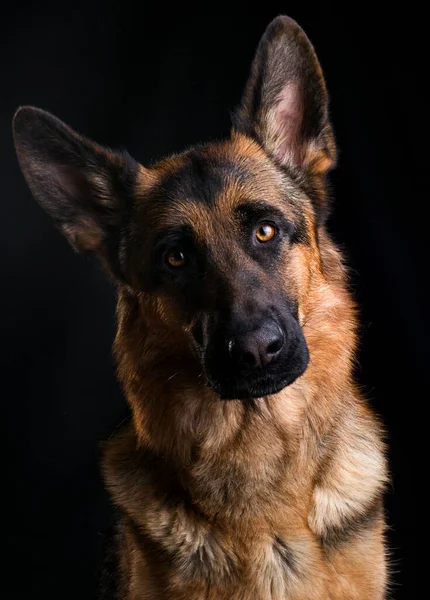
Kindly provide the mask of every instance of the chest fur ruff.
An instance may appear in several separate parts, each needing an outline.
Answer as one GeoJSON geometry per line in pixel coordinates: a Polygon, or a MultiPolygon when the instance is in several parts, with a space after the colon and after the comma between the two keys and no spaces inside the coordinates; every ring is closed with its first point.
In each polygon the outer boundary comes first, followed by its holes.
{"type": "Polygon", "coordinates": [[[105,476],[114,500],[121,509],[124,517],[125,547],[129,548],[124,578],[133,580],[134,595],[124,596],[134,600],[146,598],[198,599],[285,600],[335,599],[372,600],[382,598],[385,577],[383,562],[382,520],[380,510],[380,498],[385,479],[385,469],[383,455],[371,441],[358,436],[355,443],[349,443],[337,457],[327,462],[309,487],[280,484],[276,494],[273,489],[266,500],[257,485],[257,502],[240,503],[240,485],[227,488],[234,490],[230,499],[227,489],[217,489],[225,501],[224,509],[220,504],[216,513],[208,515],[204,506],[185,490],[176,474],[151,455],[124,454],[123,440],[107,455],[111,457],[105,464],[105,476]],[[370,576],[376,568],[380,571],[378,577],[370,576]]]}

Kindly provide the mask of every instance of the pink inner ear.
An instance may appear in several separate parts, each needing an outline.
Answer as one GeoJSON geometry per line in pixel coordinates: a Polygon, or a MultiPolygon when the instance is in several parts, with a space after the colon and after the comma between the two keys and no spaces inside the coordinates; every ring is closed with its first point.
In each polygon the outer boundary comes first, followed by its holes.
{"type": "Polygon", "coordinates": [[[283,164],[291,163],[297,165],[303,162],[304,158],[304,150],[302,141],[300,137],[303,115],[303,109],[300,90],[298,82],[289,82],[280,93],[268,119],[268,138],[272,147],[271,149],[275,157],[283,164]]]}
{"type": "Polygon", "coordinates": [[[66,164],[52,164],[50,166],[52,178],[55,180],[56,184],[66,198],[70,198],[75,199],[88,197],[89,193],[89,187],[86,175],[85,170],[66,164]]]}
{"type": "Polygon", "coordinates": [[[103,232],[93,219],[84,216],[79,218],[76,223],[66,224],[62,224],[61,228],[65,236],[68,238],[69,242],[76,251],[93,251],[100,250],[103,240],[103,232]]]}

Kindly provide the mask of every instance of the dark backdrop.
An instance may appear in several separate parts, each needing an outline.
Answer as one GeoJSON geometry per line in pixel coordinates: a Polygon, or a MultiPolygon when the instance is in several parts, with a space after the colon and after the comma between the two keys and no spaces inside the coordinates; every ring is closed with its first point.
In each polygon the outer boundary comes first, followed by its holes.
{"type": "Polygon", "coordinates": [[[32,104],[50,110],[78,130],[107,145],[127,147],[131,154],[145,163],[199,141],[227,136],[229,129],[229,112],[238,103],[255,47],[267,23],[280,12],[291,15],[304,27],[314,44],[325,71],[331,96],[331,113],[340,149],[339,167],[332,177],[336,201],[329,229],[345,249],[351,269],[353,290],[361,308],[363,327],[357,374],[376,410],[381,414],[388,432],[393,483],[387,498],[394,577],[393,599],[413,598],[414,507],[413,454],[417,410],[424,391],[420,387],[420,366],[424,365],[424,304],[418,301],[417,230],[418,199],[413,190],[417,144],[422,134],[412,127],[419,98],[412,22],[421,16],[407,12],[397,13],[379,3],[378,15],[371,4],[352,10],[350,3],[262,2],[217,11],[208,4],[196,12],[179,3],[171,6],[162,2],[75,2],[21,2],[2,11],[0,22],[0,239],[1,397],[6,416],[2,495],[8,504],[2,515],[7,537],[11,587],[5,598],[37,597],[87,600],[94,595],[94,573],[104,529],[111,510],[98,473],[99,445],[128,414],[115,379],[110,349],[114,328],[114,290],[91,260],[75,255],[33,199],[19,171],[12,144],[10,121],[18,104],[32,104]]]}

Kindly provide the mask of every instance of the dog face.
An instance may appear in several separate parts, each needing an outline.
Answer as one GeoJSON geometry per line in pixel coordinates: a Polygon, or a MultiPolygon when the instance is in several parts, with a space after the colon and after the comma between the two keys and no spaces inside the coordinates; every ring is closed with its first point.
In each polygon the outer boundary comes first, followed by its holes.
{"type": "Polygon", "coordinates": [[[234,126],[230,140],[196,147],[145,169],[127,154],[112,152],[78,135],[52,115],[34,108],[20,108],[14,119],[15,141],[20,164],[34,195],[54,219],[76,250],[95,251],[109,272],[133,293],[151,297],[166,327],[180,335],[200,365],[209,384],[223,398],[255,398],[275,393],[296,380],[306,370],[309,356],[301,325],[306,316],[306,299],[313,273],[319,267],[318,230],[325,213],[325,174],[334,163],[334,144],[327,116],[327,98],[321,71],[310,42],[297,24],[284,16],[271,23],[260,42],[241,104],[234,117],[234,126]]]}
{"type": "Polygon", "coordinates": [[[237,135],[230,141],[195,149],[155,166],[151,175],[152,184],[143,191],[134,220],[135,226],[129,261],[133,287],[156,295],[173,326],[180,323],[210,385],[224,398],[250,398],[274,393],[295,380],[307,367],[308,353],[298,320],[299,301],[294,261],[298,259],[303,245],[306,253],[309,243],[309,230],[312,226],[312,211],[308,205],[308,221],[302,207],[308,201],[297,185],[277,168],[257,144],[245,136],[237,135]],[[135,267],[143,264],[150,266],[144,273],[135,267]],[[143,247],[139,239],[148,240],[143,247]]]}

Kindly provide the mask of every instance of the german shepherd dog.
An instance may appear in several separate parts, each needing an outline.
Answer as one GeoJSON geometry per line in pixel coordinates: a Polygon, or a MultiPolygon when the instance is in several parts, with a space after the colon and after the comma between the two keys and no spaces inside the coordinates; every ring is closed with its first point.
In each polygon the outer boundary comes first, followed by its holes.
{"type": "Polygon", "coordinates": [[[35,197],[78,251],[95,252],[118,287],[117,333],[114,345],[119,377],[132,411],[132,422],[105,444],[103,463],[105,482],[120,516],[117,528],[118,562],[116,599],[133,600],[380,600],[386,597],[386,567],[382,497],[387,479],[381,428],[353,381],[356,316],[341,255],[327,233],[328,194],[326,176],[336,161],[335,143],[328,117],[328,99],[321,68],[309,40],[295,21],[281,15],[269,25],[260,42],[229,139],[195,147],[145,168],[124,152],[111,151],[81,136],[50,114],[32,107],[19,108],[14,118],[14,137],[21,168],[35,197]]]}

